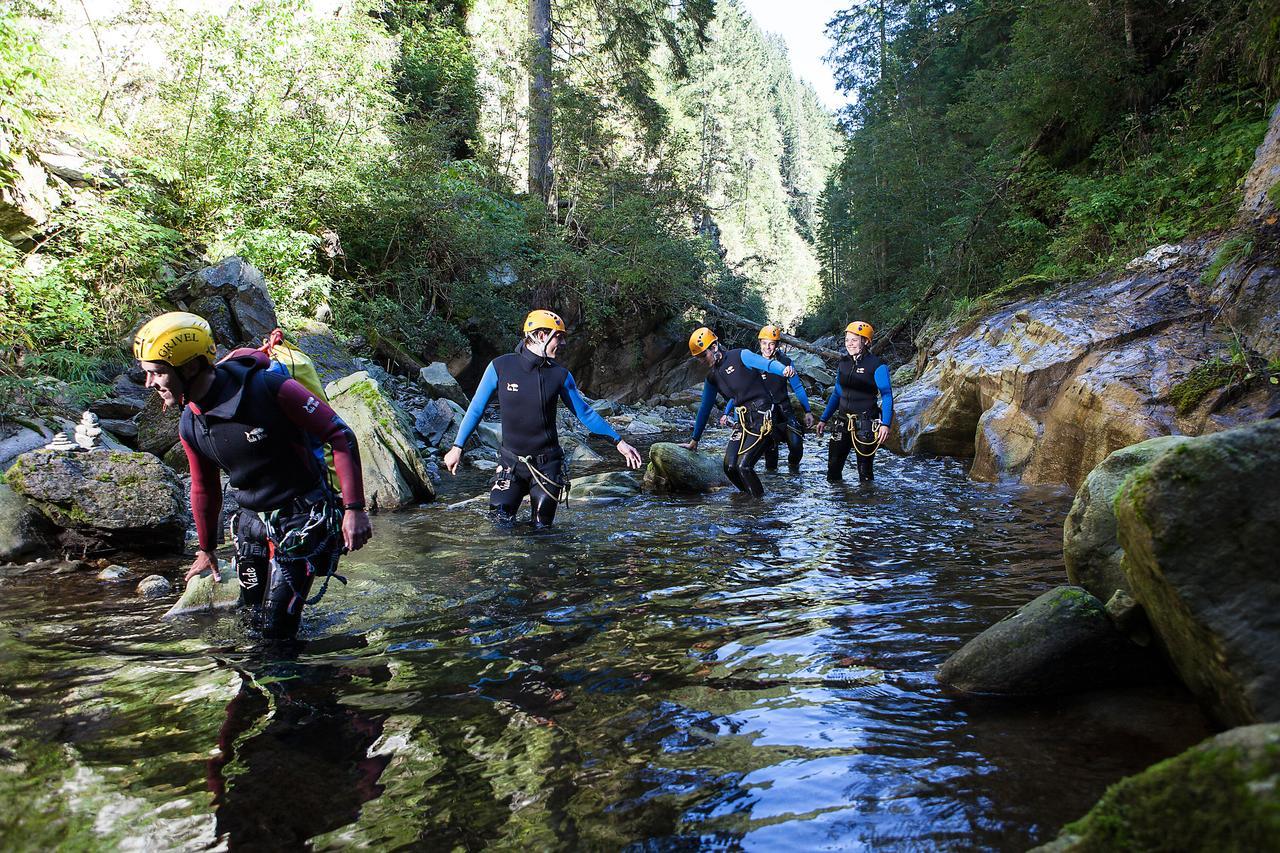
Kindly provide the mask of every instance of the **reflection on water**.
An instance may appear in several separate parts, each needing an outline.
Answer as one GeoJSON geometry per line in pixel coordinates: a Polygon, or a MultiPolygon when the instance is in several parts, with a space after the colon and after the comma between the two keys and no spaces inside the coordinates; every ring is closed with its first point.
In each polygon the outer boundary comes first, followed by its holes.
{"type": "Polygon", "coordinates": [[[1070,497],[1061,491],[970,483],[959,462],[882,458],[874,487],[830,486],[814,453],[801,477],[766,475],[767,503],[745,502],[726,491],[703,497],[645,496],[606,506],[571,502],[548,534],[499,532],[477,511],[444,508],[483,487],[478,477],[445,484],[442,503],[414,513],[377,518],[375,542],[343,563],[351,586],[333,589],[303,623],[308,644],[294,660],[263,657],[233,617],[169,624],[157,620],[164,607],[87,576],[0,575],[0,847],[297,847],[609,849],[1026,849],[1082,813],[1108,784],[1204,737],[1207,725],[1180,689],[1165,683],[1102,694],[1019,704],[954,701],[941,694],[932,674],[951,651],[1010,610],[1061,581],[1061,525],[1070,497]]]}

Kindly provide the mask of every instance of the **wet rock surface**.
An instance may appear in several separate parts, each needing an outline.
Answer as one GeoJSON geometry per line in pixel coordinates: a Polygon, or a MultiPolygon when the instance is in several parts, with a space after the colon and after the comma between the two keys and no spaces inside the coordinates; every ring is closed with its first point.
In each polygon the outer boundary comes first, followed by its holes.
{"type": "Polygon", "coordinates": [[[652,445],[649,450],[648,464],[644,476],[644,486],[652,491],[689,492],[703,492],[719,486],[729,485],[723,471],[722,460],[718,455],[690,451],[674,443],[660,442],[652,445]]]}
{"type": "Polygon", "coordinates": [[[215,581],[209,572],[197,576],[188,581],[180,598],[161,618],[168,619],[184,616],[206,614],[233,608],[239,604],[240,596],[240,584],[233,571],[223,567],[220,581],[215,581]]]}
{"type": "Polygon", "coordinates": [[[6,484],[0,481],[0,563],[15,561],[48,548],[48,534],[51,530],[50,526],[36,510],[21,496],[6,484]]]}

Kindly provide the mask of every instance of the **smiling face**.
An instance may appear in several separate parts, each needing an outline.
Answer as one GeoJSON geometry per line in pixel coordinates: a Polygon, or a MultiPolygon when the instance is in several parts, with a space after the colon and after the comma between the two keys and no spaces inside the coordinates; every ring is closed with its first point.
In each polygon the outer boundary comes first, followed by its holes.
{"type": "Polygon", "coordinates": [[[851,356],[859,356],[865,349],[867,344],[865,338],[852,332],[845,332],[845,347],[851,356]]]}
{"type": "Polygon", "coordinates": [[[140,361],[139,365],[144,372],[146,388],[154,389],[160,398],[165,408],[180,402],[184,392],[182,381],[175,368],[165,362],[140,361]]]}
{"type": "Polygon", "coordinates": [[[778,342],[773,340],[759,339],[759,346],[761,355],[766,358],[771,358],[776,354],[778,347],[778,342]]]}

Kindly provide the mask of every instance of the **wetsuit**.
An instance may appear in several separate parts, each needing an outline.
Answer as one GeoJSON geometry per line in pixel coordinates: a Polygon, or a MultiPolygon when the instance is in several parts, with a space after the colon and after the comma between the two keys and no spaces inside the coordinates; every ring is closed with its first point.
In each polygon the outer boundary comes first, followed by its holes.
{"type": "Polygon", "coordinates": [[[460,427],[453,446],[461,448],[474,430],[493,395],[497,393],[501,416],[502,438],[499,461],[490,495],[490,506],[499,521],[512,522],[525,495],[530,497],[533,524],[537,527],[551,526],[559,503],[567,494],[569,484],[563,452],[558,439],[556,411],[558,400],[562,400],[592,433],[609,437],[616,444],[622,438],[581,396],[571,373],[552,359],[534,354],[521,343],[514,352],[496,358],[488,365],[460,427]]]}
{"type": "MultiPolygon", "coordinates": [[[[810,402],[797,374],[789,380],[767,372],[761,372],[761,377],[774,401],[773,418],[773,428],[766,440],[764,455],[766,471],[777,471],[780,445],[784,442],[788,445],[788,465],[791,473],[798,473],[803,452],[804,427],[796,417],[788,395],[788,386],[795,395],[806,413],[810,412],[810,402]]],[[[793,361],[783,353],[776,353],[773,359],[789,367],[793,361]]],[[[730,416],[736,403],[731,399],[726,405],[724,412],[726,416],[730,416]]]]}
{"type": "Polygon", "coordinates": [[[237,549],[236,568],[242,587],[242,602],[253,606],[265,639],[289,639],[296,635],[303,607],[315,575],[331,576],[341,553],[342,500],[331,488],[319,446],[329,445],[346,507],[363,508],[363,483],[356,436],[332,409],[295,380],[265,370],[267,356],[260,353],[232,357],[216,365],[214,382],[202,400],[190,402],[183,411],[178,432],[191,469],[191,504],[201,551],[214,551],[222,501],[220,469],[226,472],[241,511],[232,524],[237,549]],[[271,540],[270,557],[262,545],[264,539],[271,540]]]}
{"type": "Polygon", "coordinates": [[[837,481],[843,479],[843,470],[850,452],[857,446],[857,464],[860,482],[872,481],[876,421],[886,426],[891,424],[893,410],[889,368],[879,357],[865,351],[859,358],[843,355],[839,362],[836,383],[820,420],[829,423],[831,436],[829,445],[827,475],[828,480],[837,481]],[[831,421],[838,408],[838,417],[831,421]]]}
{"type": "Polygon", "coordinates": [[[773,419],[774,400],[761,377],[765,373],[782,376],[786,366],[776,360],[768,360],[749,349],[726,349],[705,380],[701,402],[694,428],[693,439],[698,441],[715,406],[717,394],[733,402],[738,419],[725,450],[723,465],[725,474],[738,489],[758,498],[763,496],[763,487],[753,468],[765,450],[769,433],[774,428],[773,419]]]}

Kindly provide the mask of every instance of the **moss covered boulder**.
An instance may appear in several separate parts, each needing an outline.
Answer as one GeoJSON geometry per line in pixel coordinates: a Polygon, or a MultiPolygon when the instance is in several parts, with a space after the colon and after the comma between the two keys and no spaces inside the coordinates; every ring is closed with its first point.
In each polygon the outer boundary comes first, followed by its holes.
{"type": "Polygon", "coordinates": [[[208,614],[233,608],[240,603],[241,588],[235,570],[224,563],[220,568],[221,581],[215,581],[210,571],[193,578],[187,582],[184,590],[178,601],[161,618],[168,619],[184,616],[208,614]]]}
{"type": "Polygon", "coordinates": [[[1123,551],[1118,541],[1114,503],[1116,495],[1127,478],[1145,467],[1169,449],[1188,440],[1186,436],[1161,436],[1115,451],[1091,471],[1078,491],[1064,524],[1063,539],[1063,554],[1069,582],[1083,587],[1100,600],[1109,601],[1118,589],[1131,594],[1121,566],[1123,551]]]}
{"type": "Polygon", "coordinates": [[[1146,667],[1144,652],[1127,640],[1110,621],[1102,603],[1079,586],[1062,586],[1046,592],[967,643],[940,667],[937,680],[952,692],[968,695],[1016,697],[1058,694],[1127,682],[1146,667]]]}
{"type": "Polygon", "coordinates": [[[62,532],[58,535],[64,545],[149,552],[172,552],[182,549],[188,518],[184,498],[177,476],[156,457],[146,453],[103,451],[84,453],[65,453],[40,450],[20,455],[4,477],[10,486],[62,532]]]}
{"type": "Polygon", "coordinates": [[[570,502],[579,500],[596,503],[617,501],[632,497],[640,493],[641,485],[639,477],[633,472],[619,470],[573,478],[570,494],[570,502]]]}
{"type": "Polygon", "coordinates": [[[652,445],[649,450],[649,462],[644,475],[644,486],[652,491],[663,492],[704,492],[716,487],[727,485],[728,481],[724,473],[721,458],[717,455],[692,451],[674,443],[660,442],[652,445]]]}
{"type": "Polygon", "coordinates": [[[0,563],[14,561],[48,548],[45,536],[47,526],[42,516],[23,498],[4,483],[0,481],[0,563]]]}
{"type": "Polygon", "coordinates": [[[1042,853],[1082,853],[1086,851],[1153,850],[1253,851],[1280,850],[1280,724],[1270,723],[1231,729],[1111,787],[1085,817],[1065,827],[1055,841],[1036,849],[1042,853]]]}
{"type": "Polygon", "coordinates": [[[362,462],[365,497],[371,509],[394,509],[434,499],[435,490],[423,457],[419,451],[414,437],[412,420],[382,392],[379,383],[366,372],[361,371],[326,385],[326,392],[332,406],[350,427],[357,437],[362,462]]]}
{"type": "Polygon", "coordinates": [[[1260,422],[1181,443],[1126,480],[1116,499],[1117,532],[1124,554],[1122,565],[1127,581],[1183,681],[1219,721],[1228,726],[1280,720],[1280,462],[1280,419],[1260,422]]]}

